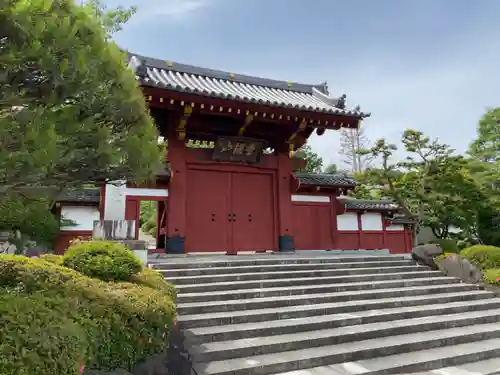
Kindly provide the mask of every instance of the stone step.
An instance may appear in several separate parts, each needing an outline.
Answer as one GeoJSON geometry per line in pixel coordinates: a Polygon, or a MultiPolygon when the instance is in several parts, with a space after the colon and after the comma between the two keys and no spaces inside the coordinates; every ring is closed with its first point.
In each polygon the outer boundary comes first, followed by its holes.
{"type": "MultiPolygon", "coordinates": [[[[500,358],[492,358],[468,363],[457,363],[462,361],[453,358],[455,365],[447,367],[440,367],[432,370],[419,372],[407,372],[401,373],[397,370],[398,375],[500,375],[500,358]]],[[[278,375],[343,375],[366,374],[370,374],[365,367],[361,366],[358,362],[348,362],[346,363],[300,370],[277,374],[278,375]]],[[[457,347],[469,346],[472,344],[462,344],[457,347]]],[[[383,357],[376,360],[382,360],[388,357],[383,357]]],[[[440,349],[432,349],[433,352],[440,349]]],[[[443,358],[445,362],[450,360],[443,358]]]]}
{"type": "Polygon", "coordinates": [[[255,270],[255,272],[243,273],[230,273],[224,274],[227,270],[223,267],[218,274],[202,275],[194,272],[195,276],[176,276],[178,271],[163,271],[166,280],[178,286],[185,285],[226,282],[243,281],[275,280],[292,278],[315,277],[345,276],[354,275],[377,274],[407,273],[426,272],[432,270],[428,267],[412,265],[408,266],[373,267],[363,268],[339,268],[331,269],[328,267],[319,270],[316,266],[308,268],[303,267],[299,270],[270,271],[268,272],[264,269],[255,270]]]}
{"type": "Polygon", "coordinates": [[[284,335],[295,334],[299,332],[306,332],[359,325],[369,326],[374,323],[380,323],[405,319],[422,324],[433,319],[439,319],[446,314],[450,319],[456,315],[471,312],[490,314],[492,310],[494,314],[500,314],[500,298],[490,298],[490,299],[431,304],[409,307],[401,307],[377,310],[354,311],[350,313],[338,313],[330,315],[312,316],[295,319],[272,320],[263,322],[222,325],[216,325],[198,328],[186,329],[185,336],[191,345],[198,345],[206,343],[222,341],[245,340],[257,338],[263,336],[284,335]]]}
{"type": "Polygon", "coordinates": [[[321,293],[310,295],[289,295],[277,297],[258,298],[235,300],[229,300],[222,303],[220,301],[198,302],[189,303],[183,302],[178,302],[177,310],[180,315],[206,314],[210,313],[236,311],[256,309],[275,308],[288,306],[311,305],[321,303],[326,303],[341,302],[358,300],[371,300],[383,298],[405,297],[427,295],[434,295],[442,293],[453,293],[467,291],[478,290],[477,285],[458,283],[446,284],[444,283],[440,285],[429,285],[369,290],[359,290],[354,293],[352,291],[331,293],[321,293]]]}
{"type": "Polygon", "coordinates": [[[309,305],[284,306],[276,308],[208,313],[193,315],[180,315],[177,320],[181,328],[186,329],[205,327],[213,327],[213,333],[218,334],[218,329],[223,330],[230,328],[220,326],[248,324],[261,322],[281,320],[285,322],[291,319],[308,318],[325,315],[353,313],[358,314],[371,310],[394,310],[400,308],[412,311],[411,307],[420,307],[426,304],[425,308],[432,304],[437,305],[450,303],[472,303],[476,301],[484,303],[486,307],[488,303],[495,304],[494,293],[487,291],[470,290],[453,293],[439,293],[431,295],[426,294],[407,297],[385,298],[379,298],[372,300],[357,300],[345,302],[324,303],[309,305]]]}
{"type": "MultiPolygon", "coordinates": [[[[495,337],[479,341],[463,343],[451,346],[437,347],[430,349],[401,354],[375,358],[356,362],[357,368],[366,375],[378,375],[411,373],[426,370],[433,375],[478,375],[478,371],[485,374],[497,374],[500,369],[500,339],[498,336],[490,335],[495,337]],[[460,372],[456,371],[452,368],[446,371],[446,367],[459,366],[460,372]],[[486,367],[488,362],[491,368],[486,367]],[[441,371],[435,370],[432,369],[441,369],[441,371]],[[497,370],[493,369],[497,366],[497,370]]],[[[348,373],[344,372],[338,374],[347,375],[352,375],[352,372],[348,373]]],[[[340,364],[338,367],[345,367],[340,364]]]]}
{"type": "Polygon", "coordinates": [[[368,374],[375,375],[403,373],[410,365],[413,372],[425,369],[430,369],[429,364],[434,364],[435,368],[442,367],[443,359],[438,355],[430,354],[439,352],[443,355],[443,347],[448,346],[448,357],[455,360],[459,357],[479,360],[489,358],[487,355],[500,354],[500,325],[496,322],[487,324],[480,324],[440,330],[390,336],[360,341],[295,350],[279,353],[264,354],[204,363],[196,363],[194,367],[198,375],[267,375],[340,363],[360,361],[362,367],[376,369],[368,374]],[[458,344],[475,343],[468,346],[469,350],[457,350],[458,344]],[[421,356],[414,352],[426,350],[429,355],[421,356]],[[365,360],[370,363],[371,367],[364,364],[365,360]],[[383,358],[375,359],[384,356],[392,356],[383,358]],[[379,368],[375,368],[378,362],[379,368]],[[487,340],[493,341],[488,344],[487,340]]]}
{"type": "Polygon", "coordinates": [[[443,276],[442,271],[421,271],[415,272],[408,271],[399,273],[389,273],[385,274],[381,273],[356,275],[331,276],[321,277],[299,277],[284,279],[270,280],[238,281],[203,283],[197,283],[186,285],[176,285],[179,294],[190,293],[225,291],[237,289],[259,289],[279,287],[305,286],[327,284],[356,283],[361,282],[384,281],[410,279],[415,279],[439,277],[443,276]]]}
{"type": "Polygon", "coordinates": [[[404,256],[390,255],[381,255],[379,256],[336,256],[312,257],[292,256],[288,257],[282,256],[244,257],[216,257],[204,259],[200,258],[191,260],[188,258],[163,262],[158,262],[152,263],[152,268],[159,269],[175,269],[198,268],[223,267],[229,268],[232,267],[251,266],[272,265],[301,264],[320,264],[325,263],[329,264],[350,263],[376,262],[387,261],[401,261],[405,260],[411,262],[411,260],[404,256]]]}
{"type": "Polygon", "coordinates": [[[221,265],[217,265],[209,266],[205,263],[198,266],[196,264],[188,263],[184,265],[164,263],[158,264],[150,264],[151,268],[157,270],[169,278],[173,277],[190,276],[213,275],[239,273],[251,273],[281,271],[288,272],[292,271],[309,270],[349,269],[409,266],[416,266],[415,262],[409,259],[390,258],[386,260],[354,261],[354,259],[341,261],[317,263],[281,263],[261,264],[257,263],[248,265],[237,265],[233,266],[221,265]]]}
{"type": "Polygon", "coordinates": [[[245,299],[303,295],[311,295],[323,293],[360,291],[397,288],[404,288],[414,286],[426,286],[450,284],[460,282],[458,278],[441,276],[418,279],[398,280],[363,282],[358,282],[339,284],[306,285],[285,287],[246,289],[238,289],[226,291],[205,292],[191,293],[179,293],[177,298],[178,304],[185,303],[206,302],[223,301],[227,303],[231,300],[238,300],[245,299]]]}
{"type": "Polygon", "coordinates": [[[195,361],[201,362],[226,360],[243,357],[249,357],[264,354],[279,353],[328,345],[336,345],[391,336],[431,331],[442,330],[451,328],[500,322],[500,309],[484,311],[477,311],[446,315],[415,318],[356,325],[311,331],[259,337],[236,340],[207,343],[193,347],[190,353],[195,361]]]}

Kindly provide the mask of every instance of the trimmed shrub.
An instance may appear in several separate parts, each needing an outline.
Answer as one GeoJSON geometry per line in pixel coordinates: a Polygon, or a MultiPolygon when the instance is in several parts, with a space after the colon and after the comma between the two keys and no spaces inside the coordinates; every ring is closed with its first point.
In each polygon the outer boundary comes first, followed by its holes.
{"type": "Polygon", "coordinates": [[[500,268],[492,268],[494,269],[489,269],[484,272],[483,275],[484,280],[489,284],[493,285],[500,286],[500,268]]]}
{"type": "Polygon", "coordinates": [[[87,346],[85,330],[71,319],[65,316],[67,301],[60,298],[48,298],[38,294],[32,295],[22,295],[12,290],[0,289],[0,362],[0,374],[5,375],[74,375],[79,374],[79,368],[82,362],[87,356],[87,346]]]}
{"type": "Polygon", "coordinates": [[[171,299],[175,301],[176,297],[176,290],[174,285],[166,282],[163,276],[160,272],[153,270],[149,268],[144,268],[141,272],[137,274],[132,277],[132,282],[136,284],[152,288],[160,291],[168,295],[171,299]]]}
{"type": "Polygon", "coordinates": [[[130,281],[133,275],[139,273],[142,269],[142,262],[133,253],[133,252],[123,245],[116,242],[104,241],[92,241],[88,242],[80,242],[76,243],[69,248],[63,256],[63,265],[78,271],[87,276],[98,278],[105,281],[130,281]]]}
{"type": "MultiPolygon", "coordinates": [[[[168,334],[175,316],[175,305],[171,298],[164,292],[147,287],[128,283],[108,283],[87,277],[74,270],[48,262],[42,259],[30,259],[22,256],[0,255],[0,290],[16,291],[20,296],[39,295],[43,297],[39,302],[42,307],[47,306],[54,311],[50,318],[54,323],[64,325],[66,321],[72,322],[82,329],[82,338],[86,343],[84,363],[86,368],[93,369],[108,370],[118,368],[131,369],[132,365],[150,356],[164,351],[168,334]]],[[[18,311],[8,319],[21,319],[29,320],[40,329],[38,336],[52,343],[50,326],[44,331],[45,322],[32,317],[32,308],[22,312],[18,311]]],[[[17,354],[21,357],[32,355],[22,351],[17,354]]],[[[1,375],[18,375],[20,372],[7,373],[1,375]]],[[[49,374],[67,374],[63,372],[54,371],[49,374]]],[[[34,371],[30,374],[45,375],[40,372],[34,371]]],[[[69,360],[61,354],[61,361],[69,360]]],[[[75,351],[79,356],[81,351],[75,351]]],[[[25,336],[24,340],[31,339],[25,336]]],[[[7,319],[8,313],[3,318],[7,319]]]]}
{"type": "Polygon", "coordinates": [[[44,261],[58,265],[62,265],[63,261],[63,260],[62,256],[54,254],[42,254],[40,257],[40,259],[44,260],[44,261]]]}
{"type": "Polygon", "coordinates": [[[452,239],[438,239],[437,242],[445,253],[454,253],[459,254],[460,250],[457,244],[457,241],[452,239]]]}
{"type": "Polygon", "coordinates": [[[460,252],[460,254],[463,258],[467,259],[475,264],[480,268],[484,270],[495,268],[500,268],[500,248],[493,246],[476,245],[465,249],[460,252]]]}

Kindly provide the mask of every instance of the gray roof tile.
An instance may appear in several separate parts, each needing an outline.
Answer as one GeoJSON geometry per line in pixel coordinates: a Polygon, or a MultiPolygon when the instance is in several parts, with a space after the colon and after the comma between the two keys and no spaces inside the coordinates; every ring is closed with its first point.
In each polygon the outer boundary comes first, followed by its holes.
{"type": "Polygon", "coordinates": [[[378,211],[383,210],[395,210],[400,207],[394,202],[389,200],[365,200],[349,198],[339,198],[340,201],[345,204],[347,209],[358,210],[374,210],[378,211]]]}
{"type": "Polygon", "coordinates": [[[96,203],[100,202],[100,188],[86,188],[84,189],[68,189],[64,191],[58,196],[57,201],[60,202],[79,202],[96,203]]]}
{"type": "Polygon", "coordinates": [[[221,71],[201,68],[183,64],[173,63],[132,54],[129,54],[129,65],[135,72],[142,85],[157,87],[177,91],[224,99],[263,104],[271,106],[296,109],[305,111],[316,112],[357,117],[362,118],[370,116],[370,113],[361,112],[359,106],[350,110],[345,108],[345,94],[338,98],[329,97],[327,84],[315,85],[309,85],[279,81],[229,73],[221,71]]]}
{"type": "Polygon", "coordinates": [[[293,174],[299,179],[300,183],[305,185],[326,186],[352,187],[353,187],[357,184],[354,179],[343,174],[317,174],[302,172],[297,172],[293,174]]]}

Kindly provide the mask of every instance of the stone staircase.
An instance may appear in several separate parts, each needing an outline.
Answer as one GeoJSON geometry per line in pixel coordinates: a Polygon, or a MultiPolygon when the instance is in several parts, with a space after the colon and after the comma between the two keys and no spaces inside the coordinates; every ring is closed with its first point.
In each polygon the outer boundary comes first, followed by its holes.
{"type": "Polygon", "coordinates": [[[162,272],[167,280],[177,285],[178,293],[178,322],[184,333],[193,363],[194,373],[199,375],[330,374],[346,375],[359,374],[377,375],[422,372],[500,357],[500,300],[491,293],[416,264],[405,256],[329,256],[324,253],[320,256],[300,255],[262,255],[230,257],[214,256],[175,258],[157,262],[152,266],[162,272]]]}

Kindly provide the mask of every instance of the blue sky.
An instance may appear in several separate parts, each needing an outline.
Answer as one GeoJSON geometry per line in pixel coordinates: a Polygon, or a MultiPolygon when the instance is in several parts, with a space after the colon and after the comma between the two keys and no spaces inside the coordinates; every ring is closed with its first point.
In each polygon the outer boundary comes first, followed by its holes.
{"type": "MultiPolygon", "coordinates": [[[[200,66],[271,78],[307,83],[319,83],[327,80],[332,95],[347,94],[348,105],[361,105],[362,109],[372,112],[372,117],[365,121],[366,133],[373,140],[383,137],[396,143],[405,128],[418,129],[451,145],[459,151],[464,151],[475,134],[478,120],[487,107],[499,105],[500,63],[500,0],[211,0],[106,0],[107,5],[138,5],[138,13],[115,38],[122,47],[141,54],[200,66]]],[[[339,134],[332,131],[320,137],[312,137],[309,143],[324,159],[326,164],[330,162],[342,163],[338,154],[339,134]]]]}

